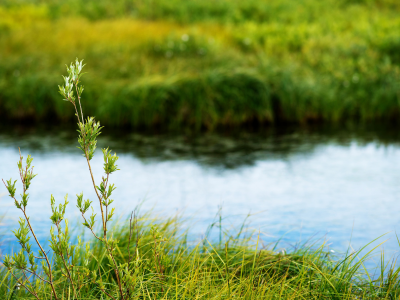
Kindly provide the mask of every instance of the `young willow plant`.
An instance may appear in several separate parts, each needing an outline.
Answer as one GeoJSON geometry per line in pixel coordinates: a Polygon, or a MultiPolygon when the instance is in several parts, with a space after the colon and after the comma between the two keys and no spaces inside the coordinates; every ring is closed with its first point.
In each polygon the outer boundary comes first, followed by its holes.
{"type": "Polygon", "coordinates": [[[119,169],[116,164],[118,159],[117,155],[107,148],[103,149],[104,173],[99,184],[96,184],[92,170],[91,161],[95,153],[98,138],[102,128],[94,117],[84,117],[81,102],[81,97],[84,89],[80,82],[84,62],[77,59],[67,67],[68,76],[64,76],[64,85],[59,87],[59,91],[65,101],[69,102],[73,105],[77,119],[79,135],[78,139],[79,147],[86,159],[89,171],[100,209],[101,225],[101,234],[96,234],[96,217],[92,203],[89,199],[84,200],[83,193],[77,194],[77,206],[83,219],[83,225],[89,229],[95,238],[103,244],[106,250],[106,255],[114,272],[118,290],[107,289],[101,278],[100,270],[90,272],[88,268],[90,253],[90,247],[86,243],[86,249],[79,238],[78,245],[71,245],[67,219],[64,218],[68,202],[66,195],[64,203],[56,206],[54,197],[51,195],[51,206],[52,214],[50,218],[54,226],[50,230],[50,247],[52,251],[52,256],[48,255],[38,240],[31,225],[26,209],[28,202],[28,190],[32,180],[36,176],[33,172],[32,157],[28,156],[25,167],[23,167],[23,158],[20,152],[18,167],[23,187],[20,202],[16,198],[16,181],[9,180],[3,181],[10,195],[14,199],[16,207],[22,211],[24,217],[20,221],[20,228],[14,232],[22,248],[20,252],[4,258],[4,264],[15,278],[19,284],[38,299],[37,284],[33,282],[33,276],[50,286],[55,299],[62,299],[64,288],[57,288],[57,284],[68,282],[72,289],[74,299],[78,298],[83,287],[90,283],[94,283],[104,294],[113,299],[129,299],[132,292],[132,281],[136,273],[129,267],[137,264],[138,256],[135,263],[130,261],[123,264],[117,263],[115,257],[118,241],[108,231],[107,225],[114,215],[114,210],[111,206],[114,200],[110,198],[116,187],[109,182],[110,175],[119,169]],[[40,250],[36,257],[31,250],[30,237],[31,234],[40,250]],[[41,272],[38,272],[38,261],[42,261],[41,272]],[[92,212],[90,216],[85,216],[90,208],[92,212]]]}
{"type": "Polygon", "coordinates": [[[80,239],[77,245],[70,245],[70,236],[68,230],[68,221],[64,218],[65,210],[68,203],[66,195],[64,204],[60,204],[58,208],[55,205],[55,199],[51,194],[51,204],[52,214],[50,218],[53,225],[50,230],[51,239],[50,243],[50,247],[53,251],[52,258],[44,249],[35,234],[28,215],[27,209],[29,196],[28,192],[32,179],[37,175],[33,173],[32,158],[29,154],[23,167],[23,157],[20,151],[20,159],[17,164],[22,185],[22,191],[20,202],[16,197],[16,182],[11,179],[3,182],[7,189],[11,198],[13,198],[15,205],[21,211],[23,215],[19,222],[20,228],[13,232],[18,241],[21,246],[21,250],[12,256],[6,255],[3,262],[4,266],[8,269],[19,285],[22,286],[37,299],[39,299],[40,282],[50,285],[52,293],[55,299],[61,299],[57,292],[56,281],[63,282],[65,277],[69,281],[73,291],[73,297],[78,297],[80,288],[81,289],[87,280],[85,276],[88,272],[87,266],[89,262],[90,249],[88,243],[86,246],[86,252],[82,251],[83,245],[80,239]],[[38,254],[35,255],[30,241],[32,235],[39,249],[38,254]],[[81,256],[84,253],[84,264],[80,266],[81,256]],[[38,271],[38,262],[41,261],[41,271],[38,271]],[[62,221],[64,221],[65,229],[62,229],[62,221]]]}

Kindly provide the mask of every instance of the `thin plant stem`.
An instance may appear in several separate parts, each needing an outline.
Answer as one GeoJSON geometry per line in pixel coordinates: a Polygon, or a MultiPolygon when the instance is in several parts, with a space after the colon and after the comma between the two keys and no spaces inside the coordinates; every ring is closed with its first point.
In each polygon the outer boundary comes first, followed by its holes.
{"type": "Polygon", "coordinates": [[[80,97],[78,91],[77,84],[75,81],[74,83],[76,90],[79,104],[81,113],[82,120],[84,123],[83,114],[80,98],[82,97],[80,97]]]}
{"type": "MultiPolygon", "coordinates": [[[[25,209],[20,208],[20,209],[22,212],[29,227],[30,231],[34,238],[41,251],[45,257],[46,262],[49,269],[49,273],[48,276],[50,280],[49,279],[49,283],[52,289],[52,291],[56,300],[58,300],[54,286],[53,282],[53,278],[52,274],[51,265],[47,255],[37,238],[34,232],[28,217],[27,217],[25,209]]],[[[18,201],[14,198],[16,197],[12,197],[17,203],[18,201]]],[[[6,185],[3,179],[2,180],[5,185],[6,185]]]]}
{"type": "MultiPolygon", "coordinates": [[[[92,181],[93,187],[98,198],[101,211],[102,222],[103,228],[103,233],[104,241],[107,251],[112,259],[115,267],[115,272],[119,289],[120,290],[121,298],[122,299],[124,298],[121,284],[120,280],[119,271],[117,263],[116,263],[111,250],[109,249],[107,237],[107,227],[103,209],[102,198],[99,194],[97,190],[96,185],[91,167],[91,166],[88,153],[86,148],[84,148],[85,158],[86,156],[87,163],[92,181]]],[[[83,139],[85,139],[86,138],[82,129],[83,139]]],[[[81,110],[82,118],[83,119],[82,109],[81,106],[80,106],[81,110]]],[[[80,105],[80,98],[78,95],[78,100],[80,105]]],[[[79,121],[79,117],[77,116],[78,117],[78,121],[79,121]]]]}
{"type": "MultiPolygon", "coordinates": [[[[74,284],[71,274],[67,265],[63,254],[61,249],[58,246],[59,254],[63,262],[65,268],[67,272],[67,276],[71,283],[73,290],[73,297],[75,297],[76,293],[75,285],[74,284]]],[[[61,243],[60,233],[60,229],[59,224],[56,224],[56,228],[57,227],[59,243],[61,243]]]]}
{"type": "Polygon", "coordinates": [[[10,274],[16,279],[18,283],[22,286],[31,294],[38,300],[40,300],[40,299],[35,292],[31,291],[25,284],[24,286],[24,283],[19,280],[17,276],[15,276],[10,270],[10,274]]]}

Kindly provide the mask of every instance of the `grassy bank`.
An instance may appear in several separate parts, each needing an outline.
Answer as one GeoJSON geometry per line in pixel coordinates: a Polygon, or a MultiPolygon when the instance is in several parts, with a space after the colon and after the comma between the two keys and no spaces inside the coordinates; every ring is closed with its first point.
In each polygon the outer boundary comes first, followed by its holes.
{"type": "Polygon", "coordinates": [[[72,113],[65,109],[54,86],[63,82],[59,75],[64,68],[64,62],[83,56],[88,64],[85,86],[87,112],[101,119],[103,123],[114,126],[153,127],[159,126],[177,128],[183,125],[196,129],[284,122],[304,123],[317,121],[338,122],[349,119],[362,121],[396,119],[400,113],[400,5],[398,1],[332,1],[303,0],[294,2],[289,0],[269,1],[231,1],[223,0],[208,2],[198,0],[116,1],[103,0],[88,4],[84,1],[1,1],[0,8],[0,115],[17,120],[72,120],[72,113]]]}
{"type": "MultiPolygon", "coordinates": [[[[130,233],[128,220],[116,225],[113,230],[120,242],[115,256],[120,263],[134,261],[135,272],[130,282],[135,287],[130,299],[397,299],[400,293],[399,286],[399,269],[386,264],[382,255],[382,265],[375,270],[365,270],[366,258],[357,251],[338,256],[323,247],[314,247],[303,245],[286,253],[278,250],[274,245],[264,245],[262,241],[263,237],[248,230],[246,226],[230,232],[222,228],[222,241],[211,242],[206,238],[197,242],[190,241],[179,220],[175,217],[169,219],[151,218],[151,214],[145,214],[138,218],[136,228],[130,233]],[[152,227],[158,229],[158,235],[155,239],[152,227]]],[[[91,245],[92,254],[88,269],[101,274],[101,280],[105,283],[111,296],[118,297],[118,288],[101,243],[92,240],[91,245]]],[[[4,269],[0,272],[0,293],[7,299],[31,299],[24,289],[16,290],[14,281],[4,269]]],[[[76,299],[101,299],[111,299],[102,294],[97,285],[88,281],[80,290],[80,296],[76,299]]],[[[65,299],[72,299],[68,280],[61,276],[56,264],[52,267],[58,275],[55,280],[59,295],[63,294],[65,299]]],[[[51,292],[49,286],[41,285],[39,299],[50,299],[51,292]]],[[[218,237],[218,223],[210,227],[218,237]]]]}

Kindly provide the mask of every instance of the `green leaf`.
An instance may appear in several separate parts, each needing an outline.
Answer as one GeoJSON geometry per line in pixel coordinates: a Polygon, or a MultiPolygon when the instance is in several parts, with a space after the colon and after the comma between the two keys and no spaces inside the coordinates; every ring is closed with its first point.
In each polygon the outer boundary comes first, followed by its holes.
{"type": "Polygon", "coordinates": [[[15,185],[17,181],[16,179],[12,184],[12,178],[9,179],[11,180],[7,180],[6,182],[6,184],[7,182],[6,187],[9,193],[12,198],[15,196],[16,189],[15,185]]]}
{"type": "Polygon", "coordinates": [[[21,195],[22,199],[21,203],[24,208],[27,206],[28,200],[28,194],[24,193],[25,194],[21,195]]]}

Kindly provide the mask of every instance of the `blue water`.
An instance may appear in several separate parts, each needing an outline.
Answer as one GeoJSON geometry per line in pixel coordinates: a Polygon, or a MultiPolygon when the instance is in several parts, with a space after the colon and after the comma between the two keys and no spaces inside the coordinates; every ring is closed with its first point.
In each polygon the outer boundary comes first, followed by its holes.
{"type": "MultiPolygon", "coordinates": [[[[143,134],[131,132],[107,132],[98,143],[100,147],[110,145],[120,156],[118,163],[120,170],[110,177],[117,186],[114,196],[117,215],[126,215],[142,202],[142,211],[153,209],[154,214],[166,217],[179,213],[187,219],[187,224],[193,237],[201,237],[222,206],[223,225],[229,228],[236,228],[250,212],[250,227],[260,232],[265,244],[282,239],[281,247],[288,249],[309,240],[319,243],[326,242],[330,249],[343,252],[350,246],[357,249],[381,235],[386,234],[379,242],[387,241],[382,247],[391,254],[399,249],[394,232],[400,229],[399,205],[400,195],[400,139],[394,130],[326,130],[292,129],[281,132],[272,129],[264,132],[227,134],[202,134],[195,136],[156,134],[143,134]]],[[[86,198],[96,200],[85,160],[77,148],[73,128],[21,128],[14,129],[0,128],[0,178],[18,178],[16,163],[20,146],[24,156],[31,154],[34,158],[35,172],[39,174],[32,182],[28,212],[39,239],[44,242],[48,237],[51,193],[60,202],[67,193],[71,202],[66,212],[69,219],[76,220],[79,216],[75,204],[77,193],[83,192],[86,198]]],[[[5,186],[0,186],[0,213],[5,215],[0,229],[3,233],[3,253],[18,248],[9,230],[14,227],[20,214],[6,194],[5,186]]],[[[102,164],[102,154],[99,150],[91,163],[97,181],[101,178],[102,164]]]]}

